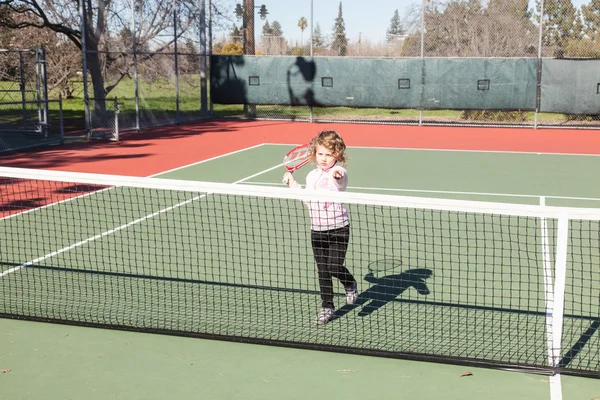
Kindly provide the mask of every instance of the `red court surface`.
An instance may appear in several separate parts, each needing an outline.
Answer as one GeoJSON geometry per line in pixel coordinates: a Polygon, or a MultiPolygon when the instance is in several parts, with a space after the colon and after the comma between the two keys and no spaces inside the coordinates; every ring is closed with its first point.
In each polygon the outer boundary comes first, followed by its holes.
{"type": "Polygon", "coordinates": [[[318,131],[335,129],[344,137],[347,146],[468,150],[505,151],[577,154],[600,154],[600,132],[596,130],[468,127],[456,127],[350,124],[330,124],[278,121],[216,121],[212,120],[190,125],[164,127],[122,134],[120,143],[100,141],[88,141],[45,148],[0,156],[0,166],[139,176],[148,176],[238,150],[264,143],[298,144],[308,142],[318,131]]]}

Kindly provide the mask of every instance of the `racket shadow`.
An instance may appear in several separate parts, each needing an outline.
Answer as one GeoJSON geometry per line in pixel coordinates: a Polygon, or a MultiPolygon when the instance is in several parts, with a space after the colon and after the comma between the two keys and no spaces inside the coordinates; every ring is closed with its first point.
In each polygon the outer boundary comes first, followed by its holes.
{"type": "Polygon", "coordinates": [[[392,274],[376,277],[374,273],[370,272],[363,279],[373,285],[359,294],[357,301],[351,305],[346,305],[337,310],[335,314],[336,319],[341,317],[357,308],[362,307],[358,314],[360,317],[368,316],[375,312],[390,302],[394,301],[398,297],[411,288],[415,289],[417,293],[424,296],[430,293],[426,280],[432,276],[432,270],[424,268],[411,269],[398,274],[392,274]]]}

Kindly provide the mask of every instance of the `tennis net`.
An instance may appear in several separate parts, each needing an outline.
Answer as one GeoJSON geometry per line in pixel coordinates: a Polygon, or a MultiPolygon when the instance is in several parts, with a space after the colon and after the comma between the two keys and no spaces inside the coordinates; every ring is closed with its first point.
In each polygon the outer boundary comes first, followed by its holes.
{"type": "Polygon", "coordinates": [[[282,188],[34,170],[0,167],[0,316],[72,324],[221,339],[513,369],[550,374],[558,371],[600,378],[600,210],[506,204],[351,193],[320,193],[282,188]],[[316,268],[312,252],[307,202],[343,202],[349,210],[351,229],[346,265],[358,281],[359,297],[355,304],[345,306],[344,287],[335,285],[336,318],[321,327],[315,323],[321,301],[316,268]]]}

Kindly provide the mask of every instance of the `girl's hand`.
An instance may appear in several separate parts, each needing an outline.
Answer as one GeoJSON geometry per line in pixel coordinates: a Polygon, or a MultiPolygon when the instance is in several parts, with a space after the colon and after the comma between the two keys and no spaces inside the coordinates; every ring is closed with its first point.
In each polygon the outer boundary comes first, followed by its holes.
{"type": "Polygon", "coordinates": [[[282,182],[290,187],[295,184],[295,180],[293,177],[292,173],[288,172],[284,175],[282,182]]]}
{"type": "Polygon", "coordinates": [[[341,169],[334,169],[336,170],[332,171],[332,177],[337,180],[342,179],[344,176],[344,171],[341,169]]]}

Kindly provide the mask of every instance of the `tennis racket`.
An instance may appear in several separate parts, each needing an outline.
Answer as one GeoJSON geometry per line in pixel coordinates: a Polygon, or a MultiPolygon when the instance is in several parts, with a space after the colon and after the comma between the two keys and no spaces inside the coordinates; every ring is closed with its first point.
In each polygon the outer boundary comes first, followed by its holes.
{"type": "Polygon", "coordinates": [[[293,149],[286,154],[283,160],[283,164],[286,169],[291,173],[293,173],[300,168],[305,165],[310,161],[310,154],[311,146],[308,144],[304,144],[293,149]]]}

